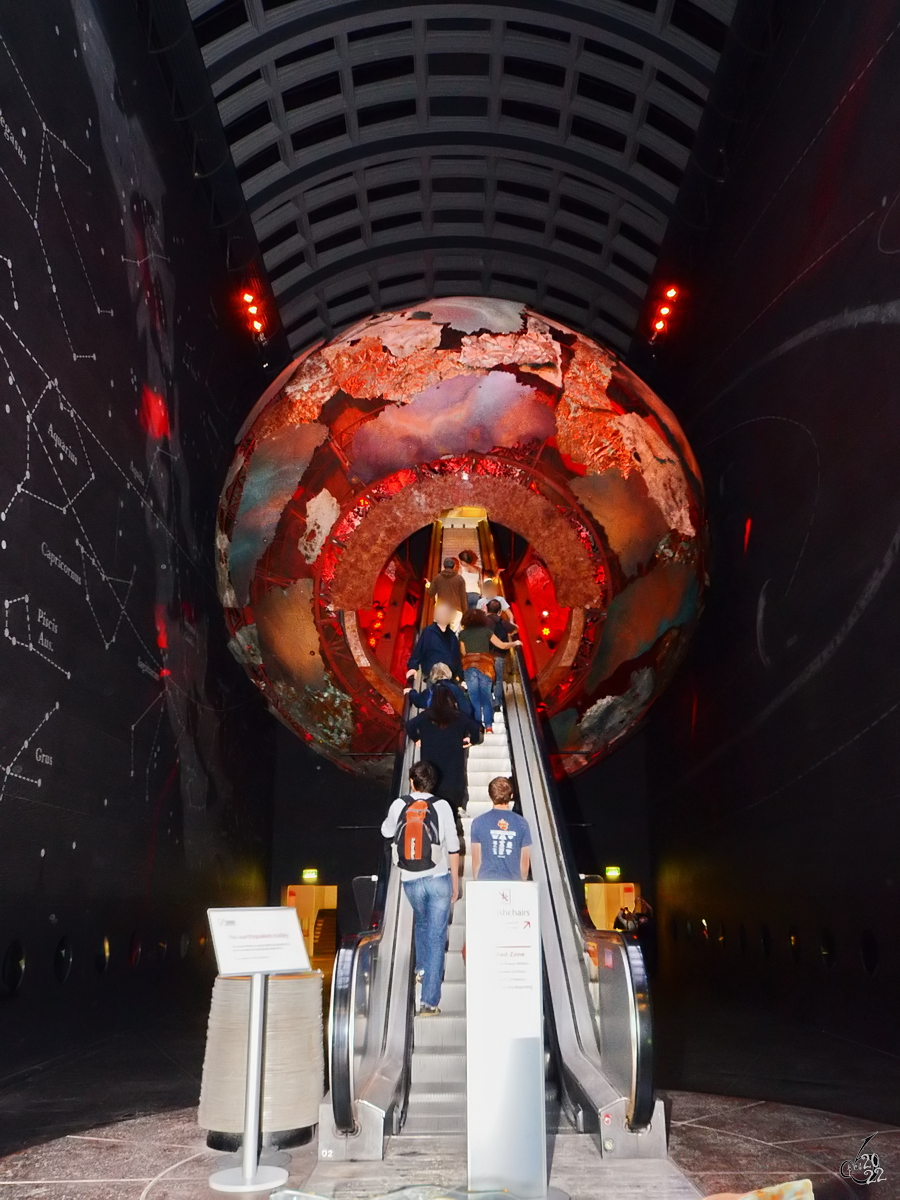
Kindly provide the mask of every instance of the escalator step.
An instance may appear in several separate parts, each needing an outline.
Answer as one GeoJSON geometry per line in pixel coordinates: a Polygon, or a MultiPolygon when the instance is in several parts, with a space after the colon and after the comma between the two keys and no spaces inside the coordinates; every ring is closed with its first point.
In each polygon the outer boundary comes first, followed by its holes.
{"type": "Polygon", "coordinates": [[[463,1014],[448,1015],[443,1012],[439,1015],[415,1022],[414,1028],[415,1052],[437,1048],[455,1049],[458,1053],[464,1053],[466,1045],[466,1018],[463,1014]]]}
{"type": "Polygon", "coordinates": [[[424,1083],[433,1086],[448,1083],[464,1085],[466,1078],[466,1056],[464,1050],[456,1047],[435,1047],[424,1050],[416,1050],[412,1056],[411,1069],[411,1083],[424,1083]]]}

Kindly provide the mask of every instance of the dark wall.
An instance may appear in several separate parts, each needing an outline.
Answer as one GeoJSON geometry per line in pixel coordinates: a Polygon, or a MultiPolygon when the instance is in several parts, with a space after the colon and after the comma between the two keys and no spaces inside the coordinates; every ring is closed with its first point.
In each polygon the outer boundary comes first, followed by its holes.
{"type": "Polygon", "coordinates": [[[380,827],[391,798],[389,786],[346,772],[319,756],[286,727],[279,725],[277,735],[270,903],[280,903],[282,886],[300,882],[302,868],[317,868],[321,884],[338,885],[340,931],[344,935],[358,931],[357,915],[352,890],[352,878],[379,872],[383,843],[380,827]]]}
{"type": "MultiPolygon", "coordinates": [[[[656,841],[663,962],[657,993],[663,1084],[782,1099],[900,1120],[900,1035],[896,1019],[900,978],[900,817],[897,754],[900,743],[900,567],[900,416],[896,383],[900,370],[900,169],[893,149],[900,134],[898,6],[802,1],[791,5],[771,54],[761,53],[750,93],[731,114],[728,153],[717,160],[727,179],[709,189],[711,220],[672,235],[661,275],[686,287],[685,310],[660,349],[653,382],[678,412],[699,457],[708,491],[714,545],[707,608],[691,658],[650,723],[648,773],[656,841]]],[[[700,148],[712,162],[716,145],[700,148]]]]}
{"type": "Polygon", "coordinates": [[[4,604],[0,701],[0,1037],[6,1071],[78,1046],[159,1005],[168,980],[176,991],[195,972],[208,981],[212,956],[201,947],[207,904],[264,899],[268,863],[271,741],[274,725],[228,652],[212,571],[213,515],[237,428],[263,384],[256,349],[232,315],[231,300],[241,281],[228,275],[200,185],[193,177],[165,87],[130,3],[48,0],[18,7],[4,23],[0,68],[2,226],[0,232],[0,587],[4,604]]]}

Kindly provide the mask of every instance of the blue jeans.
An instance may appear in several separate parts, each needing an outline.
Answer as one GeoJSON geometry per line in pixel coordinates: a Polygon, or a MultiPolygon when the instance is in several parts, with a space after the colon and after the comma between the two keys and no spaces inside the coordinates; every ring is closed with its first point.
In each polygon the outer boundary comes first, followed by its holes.
{"type": "Polygon", "coordinates": [[[481,598],[481,592],[467,592],[467,603],[469,608],[476,608],[478,603],[481,598]]]}
{"type": "Polygon", "coordinates": [[[447,935],[451,905],[452,883],[449,874],[404,881],[403,888],[415,914],[414,929],[416,960],[416,969],[424,972],[421,994],[421,1004],[431,1007],[437,1007],[440,1000],[447,935]]]}
{"type": "Polygon", "coordinates": [[[494,655],[495,678],[493,690],[494,706],[502,708],[503,703],[503,679],[504,659],[503,655],[494,655]]]}
{"type": "Polygon", "coordinates": [[[475,667],[465,668],[464,675],[470,700],[473,707],[473,713],[475,720],[479,721],[487,728],[493,726],[493,719],[492,682],[488,676],[475,667]]]}

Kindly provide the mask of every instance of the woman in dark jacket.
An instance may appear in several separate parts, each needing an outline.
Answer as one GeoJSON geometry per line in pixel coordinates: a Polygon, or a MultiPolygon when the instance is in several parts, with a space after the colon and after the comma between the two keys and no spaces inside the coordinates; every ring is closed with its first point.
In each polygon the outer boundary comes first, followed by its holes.
{"type": "Polygon", "coordinates": [[[408,694],[411,706],[421,709],[429,708],[433,698],[435,686],[443,682],[453,695],[461,712],[469,716],[473,715],[472,705],[465,690],[458,684],[452,680],[450,668],[444,663],[438,662],[432,669],[428,675],[426,685],[423,689],[418,691],[408,687],[404,689],[404,694],[408,694]]]}
{"type": "Polygon", "coordinates": [[[482,740],[482,726],[471,717],[461,712],[455,698],[445,684],[439,683],[434,687],[431,703],[425,712],[407,723],[407,734],[421,744],[421,759],[432,763],[440,772],[440,782],[436,794],[456,807],[464,804],[466,797],[466,773],[465,748],[482,740]]]}

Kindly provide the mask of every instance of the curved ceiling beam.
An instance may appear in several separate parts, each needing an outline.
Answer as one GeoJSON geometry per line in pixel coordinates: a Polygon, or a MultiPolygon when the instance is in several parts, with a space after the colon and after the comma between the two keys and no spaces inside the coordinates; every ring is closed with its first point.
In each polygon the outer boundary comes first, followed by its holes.
{"type": "MultiPolygon", "coordinates": [[[[215,83],[235,71],[245,71],[259,59],[266,61],[283,48],[288,40],[342,24],[357,27],[360,19],[376,16],[382,21],[393,19],[410,19],[410,7],[389,8],[378,0],[353,0],[346,4],[330,7],[275,25],[264,32],[249,38],[238,48],[217,57],[205,53],[210,80],[215,83]]],[[[687,73],[709,88],[714,72],[699,60],[658,35],[633,23],[592,8],[585,8],[565,0],[555,0],[552,5],[540,0],[518,0],[515,5],[489,5],[481,15],[488,17],[508,16],[513,20],[525,15],[542,17],[555,23],[561,20],[613,34],[638,49],[650,52],[687,73]]],[[[420,0],[416,10],[447,8],[446,0],[420,0]]],[[[698,52],[706,56],[710,53],[698,44],[698,52]]],[[[449,10],[458,14],[458,7],[449,10]]]]}
{"type": "MultiPolygon", "coordinates": [[[[255,219],[264,216],[267,209],[284,202],[289,195],[306,187],[310,181],[329,171],[356,165],[376,165],[368,160],[383,155],[422,150],[430,147],[453,148],[463,152],[474,147],[484,148],[487,152],[504,151],[525,154],[536,160],[545,159],[585,171],[616,190],[653,207],[667,219],[671,214],[674,204],[649,185],[636,179],[626,171],[590,154],[574,150],[565,145],[542,141],[537,137],[527,137],[496,132],[434,130],[361,143],[319,158],[307,166],[297,168],[248,197],[248,205],[255,219]]],[[[661,180],[661,185],[672,187],[661,180]]]]}
{"type": "MultiPolygon", "coordinates": [[[[631,304],[637,313],[641,306],[641,298],[618,282],[582,261],[576,260],[545,247],[530,244],[518,250],[513,249],[515,244],[500,238],[472,235],[448,235],[403,240],[402,249],[403,254],[419,254],[434,250],[477,251],[493,251],[514,255],[523,262],[538,260],[568,271],[590,281],[595,288],[599,286],[631,304]]],[[[333,278],[336,273],[364,267],[382,258],[398,258],[396,244],[368,248],[340,258],[333,265],[319,268],[278,293],[279,305],[285,305],[333,278]]]]}

